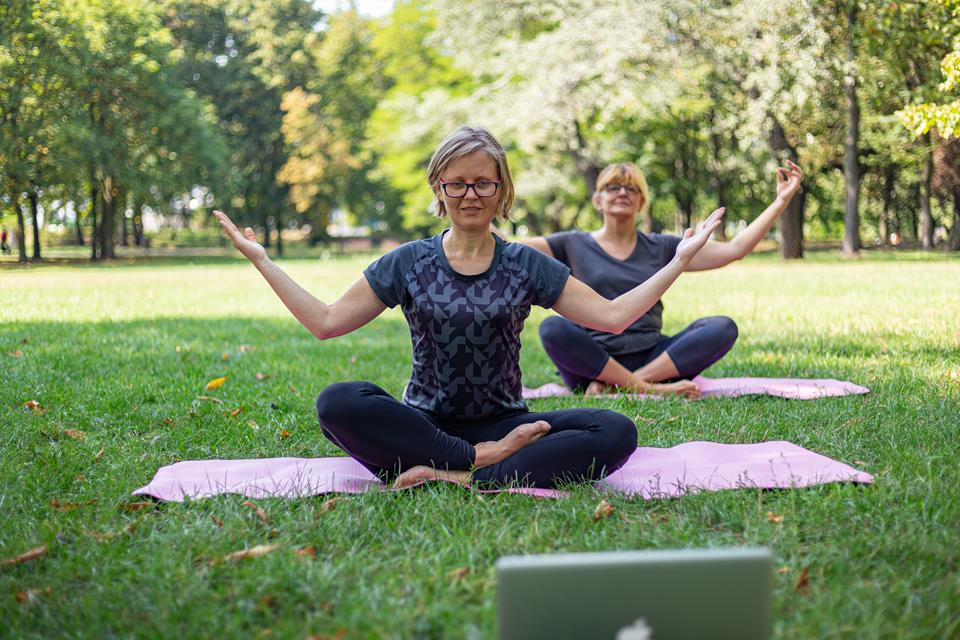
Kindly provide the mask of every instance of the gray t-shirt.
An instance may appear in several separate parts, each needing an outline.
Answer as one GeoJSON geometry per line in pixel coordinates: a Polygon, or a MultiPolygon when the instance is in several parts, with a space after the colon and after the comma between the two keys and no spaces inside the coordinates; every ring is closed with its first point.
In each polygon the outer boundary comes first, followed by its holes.
{"type": "Polygon", "coordinates": [[[403,399],[407,404],[440,417],[456,419],[480,419],[511,411],[526,410],[522,395],[519,359],[521,330],[533,304],[550,308],[560,296],[571,270],[559,262],[527,246],[506,242],[495,236],[496,246],[490,267],[482,274],[464,276],[452,269],[442,250],[442,233],[432,238],[407,243],[382,256],[363,272],[376,295],[388,308],[400,305],[410,328],[413,350],[413,371],[403,399]]]}
{"type": "MultiPolygon", "coordinates": [[[[681,239],[676,236],[655,233],[647,235],[637,231],[637,244],[633,252],[624,260],[618,260],[604,251],[589,232],[567,231],[550,235],[546,239],[556,259],[570,267],[572,276],[584,282],[607,299],[614,299],[644,282],[672,260],[681,239]]],[[[661,335],[663,303],[658,301],[650,310],[619,335],[586,329],[608,354],[617,355],[642,351],[654,347],[661,335]]]]}

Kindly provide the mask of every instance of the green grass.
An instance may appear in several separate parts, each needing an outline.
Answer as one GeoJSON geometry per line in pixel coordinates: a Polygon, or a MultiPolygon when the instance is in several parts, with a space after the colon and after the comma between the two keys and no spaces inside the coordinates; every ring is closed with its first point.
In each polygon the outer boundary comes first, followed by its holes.
{"type": "MultiPolygon", "coordinates": [[[[756,398],[647,402],[574,398],[535,401],[534,410],[603,405],[637,417],[641,445],[670,446],[695,439],[734,443],[784,439],[860,467],[877,477],[873,486],[835,485],[788,491],[737,490],[656,502],[608,496],[617,513],[594,522],[597,493],[581,487],[565,500],[541,501],[518,495],[483,496],[445,485],[408,492],[345,496],[327,511],[322,498],[259,501],[270,522],[266,527],[237,495],[129,512],[121,508],[160,466],[182,459],[332,455],[338,452],[320,434],[313,411],[315,394],[332,381],[367,379],[399,394],[409,372],[409,337],[400,313],[392,311],[351,336],[319,343],[295,323],[250,266],[236,261],[214,260],[1,270],[0,279],[0,560],[48,544],[46,557],[0,570],[0,637],[209,637],[298,638],[347,630],[349,637],[487,638],[495,633],[494,561],[501,555],[534,552],[765,545],[776,553],[774,631],[778,638],[954,638],[960,634],[960,471],[960,295],[960,261],[950,256],[894,260],[884,255],[848,262],[820,254],[808,262],[786,264],[765,255],[717,272],[685,275],[665,300],[668,333],[701,315],[729,314],[740,324],[741,341],[709,375],[835,377],[869,385],[871,395],[806,402],[756,398]],[[267,542],[281,549],[244,562],[219,562],[229,552],[267,542]],[[230,376],[215,393],[223,405],[196,400],[208,379],[230,376]],[[53,500],[92,504],[61,512],[49,506],[53,500]],[[802,569],[810,572],[807,590],[793,588],[802,569]],[[17,602],[16,593],[43,589],[28,603],[17,602]],[[35,415],[22,404],[38,400],[47,413],[35,415]],[[293,549],[314,546],[316,557],[296,556],[293,549]],[[86,432],[82,441],[65,436],[66,428],[86,432]],[[784,516],[779,524],[767,520],[769,510],[784,516]]],[[[331,261],[293,260],[282,264],[307,287],[330,301],[360,274],[366,258],[331,261]]],[[[535,334],[546,312],[537,311],[527,324],[522,360],[528,386],[556,379],[535,334]]]]}

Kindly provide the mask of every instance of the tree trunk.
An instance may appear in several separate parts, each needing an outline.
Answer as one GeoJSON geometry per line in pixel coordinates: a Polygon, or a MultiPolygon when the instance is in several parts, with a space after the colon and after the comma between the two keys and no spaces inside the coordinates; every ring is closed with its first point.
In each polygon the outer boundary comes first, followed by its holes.
{"type": "Polygon", "coordinates": [[[91,181],[90,194],[91,205],[90,206],[91,230],[91,260],[99,260],[100,256],[100,241],[97,210],[97,206],[100,198],[99,191],[96,181],[91,181]]]}
{"type": "MultiPolygon", "coordinates": [[[[803,217],[806,193],[802,190],[793,198],[780,218],[779,223],[781,237],[780,250],[783,259],[799,259],[803,257],[803,217]]],[[[795,148],[789,143],[785,131],[777,118],[769,115],[771,127],[768,137],[768,143],[772,150],[779,160],[787,158],[794,162],[798,162],[798,155],[795,148]]]]}
{"type": "Polygon", "coordinates": [[[117,197],[116,189],[112,177],[108,176],[104,180],[101,186],[101,199],[102,207],[100,227],[100,258],[109,260],[115,258],[114,247],[115,212],[117,197]]]}
{"type": "Polygon", "coordinates": [[[924,164],[921,174],[920,195],[920,217],[918,234],[923,250],[932,250],[934,243],[934,228],[931,205],[931,184],[933,172],[933,157],[930,147],[931,137],[929,133],[923,135],[924,153],[925,157],[924,164]]]}
{"type": "Polygon", "coordinates": [[[884,171],[883,203],[879,221],[879,227],[880,243],[883,247],[889,244],[890,229],[889,227],[890,215],[892,206],[896,172],[894,166],[887,166],[884,171]]]}
{"type": "Polygon", "coordinates": [[[275,220],[277,235],[276,241],[277,255],[278,257],[282,257],[283,253],[282,228],[283,230],[282,217],[278,210],[275,220]]]}
{"type": "Polygon", "coordinates": [[[574,125],[576,146],[571,148],[569,152],[572,159],[573,159],[578,172],[583,180],[589,196],[592,197],[596,189],[597,180],[601,169],[595,165],[585,154],[586,144],[579,121],[574,120],[574,125]]]}
{"type": "MultiPolygon", "coordinates": [[[[723,146],[721,137],[717,130],[715,109],[711,109],[708,116],[711,129],[710,135],[713,157],[710,168],[710,183],[717,196],[717,208],[727,206],[727,178],[722,166],[721,160],[723,152],[723,146]]],[[[726,241],[725,224],[721,222],[714,234],[715,239],[722,241],[726,241]]]]}
{"type": "MultiPolygon", "coordinates": [[[[143,227],[142,217],[143,213],[143,205],[135,201],[133,208],[132,229],[134,240],[134,245],[141,248],[144,244],[143,227]]],[[[218,234],[218,237],[223,238],[223,234],[218,234]]]]}
{"type": "Polygon", "coordinates": [[[81,217],[79,207],[77,203],[82,199],[76,195],[74,199],[75,221],[75,229],[77,245],[80,246],[86,246],[81,224],[81,217]]]}
{"type": "Polygon", "coordinates": [[[38,216],[38,197],[35,190],[32,186],[28,193],[28,198],[30,202],[33,234],[33,251],[32,260],[41,260],[40,235],[38,216]]]}
{"type": "Polygon", "coordinates": [[[119,241],[121,246],[129,246],[129,237],[125,203],[121,203],[119,212],[120,232],[120,239],[119,241]]]}
{"type": "Polygon", "coordinates": [[[25,238],[25,232],[26,226],[22,210],[18,199],[19,193],[11,192],[10,196],[13,207],[16,213],[18,229],[17,230],[18,261],[24,263],[28,261],[25,238]]]}
{"type": "Polygon", "coordinates": [[[953,220],[948,239],[948,248],[951,252],[960,250],[960,185],[953,187],[952,197],[953,195],[953,207],[954,211],[953,220]]]}
{"type": "Polygon", "coordinates": [[[855,60],[853,33],[857,19],[855,2],[848,2],[846,12],[847,26],[845,35],[846,45],[846,67],[844,80],[847,106],[847,133],[844,148],[845,214],[845,228],[842,251],[847,255],[856,255],[861,248],[859,234],[859,200],[861,169],[859,154],[859,138],[860,110],[856,91],[855,60]]]}

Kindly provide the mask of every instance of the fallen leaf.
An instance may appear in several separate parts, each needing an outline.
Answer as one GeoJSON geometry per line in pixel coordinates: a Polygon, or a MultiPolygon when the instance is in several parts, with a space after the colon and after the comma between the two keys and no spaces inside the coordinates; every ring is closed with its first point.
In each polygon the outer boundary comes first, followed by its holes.
{"type": "Polygon", "coordinates": [[[339,502],[339,498],[331,498],[322,503],[319,508],[319,512],[323,513],[331,511],[336,505],[339,502]]]}
{"type": "Polygon", "coordinates": [[[217,398],[206,396],[199,396],[198,395],[197,400],[211,402],[217,404],[221,404],[224,402],[223,401],[217,398]]]}
{"type": "Polygon", "coordinates": [[[82,474],[77,474],[74,479],[76,482],[81,483],[85,482],[86,480],[85,476],[82,474]]]}
{"type": "Polygon", "coordinates": [[[295,554],[299,556],[311,557],[315,557],[317,554],[315,547],[312,545],[310,545],[301,549],[295,550],[295,554]]]}
{"type": "Polygon", "coordinates": [[[289,437],[290,436],[290,432],[288,430],[284,429],[280,432],[280,437],[281,439],[285,439],[289,437]]]}
{"type": "Polygon", "coordinates": [[[662,524],[666,524],[670,522],[670,518],[668,515],[659,513],[651,513],[651,519],[655,522],[662,524]]]}
{"type": "Polygon", "coordinates": [[[859,460],[855,460],[854,462],[853,460],[853,464],[859,466],[866,466],[867,464],[867,462],[859,460]]]}
{"type": "Polygon", "coordinates": [[[230,416],[235,418],[236,417],[240,415],[240,413],[244,410],[243,406],[240,406],[230,412],[230,416]]]}
{"type": "Polygon", "coordinates": [[[256,380],[261,381],[268,379],[272,377],[270,374],[266,374],[258,372],[256,375],[256,380]]]}
{"type": "Polygon", "coordinates": [[[781,523],[783,520],[783,516],[771,511],[767,511],[767,518],[768,522],[773,523],[781,523]]]}
{"type": "Polygon", "coordinates": [[[39,402],[35,400],[31,400],[24,403],[24,407],[31,410],[36,415],[43,415],[46,411],[46,409],[42,408],[39,402]]]}
{"type": "Polygon", "coordinates": [[[781,567],[777,570],[780,575],[786,574],[790,571],[790,567],[785,565],[781,567]]]}
{"type": "Polygon", "coordinates": [[[133,512],[138,511],[145,509],[154,507],[156,503],[149,501],[141,501],[139,502],[135,502],[121,503],[119,506],[120,509],[133,512]]]}
{"type": "Polygon", "coordinates": [[[13,351],[7,352],[7,355],[16,358],[20,358],[24,355],[22,351],[18,349],[13,351]]]}
{"type": "Polygon", "coordinates": [[[101,449],[96,453],[94,457],[94,461],[99,461],[102,457],[104,453],[105,450],[102,446],[101,449]]]}
{"type": "Polygon", "coordinates": [[[615,512],[615,508],[609,503],[605,499],[601,499],[595,508],[593,516],[594,520],[599,520],[607,517],[611,515],[615,512]]]}
{"type": "Polygon", "coordinates": [[[255,421],[251,420],[249,420],[247,424],[253,430],[259,430],[259,426],[255,421]]]}
{"type": "Polygon", "coordinates": [[[224,352],[223,354],[222,352],[222,360],[226,361],[230,359],[228,358],[230,357],[228,353],[224,352]]]}
{"type": "Polygon", "coordinates": [[[69,429],[65,429],[63,433],[70,438],[80,440],[85,439],[86,435],[83,431],[71,428],[67,428],[69,429]]]}
{"type": "Polygon", "coordinates": [[[264,525],[268,527],[270,526],[265,512],[262,508],[250,501],[244,501],[241,506],[247,507],[254,510],[257,516],[264,525]]]}
{"type": "Polygon", "coordinates": [[[796,580],[794,586],[794,590],[801,593],[806,593],[809,586],[809,567],[804,567],[801,571],[796,580]]]}
{"type": "Polygon", "coordinates": [[[84,506],[88,506],[96,503],[95,499],[82,502],[61,502],[58,498],[54,498],[49,501],[49,506],[58,511],[64,512],[73,510],[84,506]]]}
{"type": "Polygon", "coordinates": [[[251,345],[240,345],[239,350],[242,353],[251,352],[255,351],[258,347],[251,345]]]}
{"type": "Polygon", "coordinates": [[[464,578],[469,574],[470,570],[468,567],[461,567],[463,568],[458,568],[451,571],[446,574],[448,579],[453,580],[460,580],[464,578]]]}
{"type": "Polygon", "coordinates": [[[299,390],[293,385],[291,384],[289,387],[289,389],[294,395],[299,396],[300,394],[299,390]]]}
{"type": "Polygon", "coordinates": [[[211,514],[211,518],[217,527],[222,529],[224,524],[222,520],[219,519],[215,516],[211,514]]]}
{"type": "Polygon", "coordinates": [[[222,377],[216,378],[211,380],[205,385],[204,390],[209,391],[214,390],[222,386],[227,380],[227,375],[222,377]]]}
{"type": "Polygon", "coordinates": [[[15,557],[0,560],[0,567],[11,566],[28,562],[43,556],[47,553],[48,548],[45,544],[29,550],[15,557]]]}
{"type": "Polygon", "coordinates": [[[168,417],[163,420],[163,424],[167,425],[168,426],[175,426],[176,424],[174,420],[168,417]]]}
{"type": "Polygon", "coordinates": [[[22,604],[27,604],[33,601],[41,595],[52,593],[53,589],[49,587],[44,588],[28,589],[24,591],[20,591],[15,594],[16,601],[22,604]]]}
{"type": "Polygon", "coordinates": [[[280,545],[271,544],[269,545],[257,545],[251,548],[238,551],[228,554],[223,558],[226,560],[239,560],[264,556],[276,550],[280,545]]]}

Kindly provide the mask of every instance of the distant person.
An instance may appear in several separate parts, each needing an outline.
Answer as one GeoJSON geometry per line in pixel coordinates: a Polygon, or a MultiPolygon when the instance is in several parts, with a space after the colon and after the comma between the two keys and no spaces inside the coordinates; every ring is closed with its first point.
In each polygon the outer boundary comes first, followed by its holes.
{"type": "Polygon", "coordinates": [[[11,248],[8,242],[8,233],[6,228],[3,228],[0,232],[0,250],[4,254],[11,254],[11,248]]]}
{"type": "Polygon", "coordinates": [[[622,466],[637,447],[636,424],[623,414],[601,409],[571,409],[532,413],[523,401],[519,360],[521,331],[533,305],[553,309],[578,324],[606,331],[620,331],[646,312],[685,269],[721,221],[722,211],[715,211],[696,234],[691,228],[673,246],[673,258],[649,279],[611,302],[571,276],[569,267],[524,245],[506,242],[489,231],[494,217],[507,218],[515,196],[504,149],[487,130],[462,127],[446,138],[435,151],[426,173],[439,216],[449,218],[449,227],[436,236],[403,244],[372,263],[334,304],[325,304],[303,289],[269,259],[250,228],[240,231],[222,211],[214,214],[237,249],[252,262],[295,317],[319,339],[329,339],[357,330],[389,308],[400,306],[409,326],[413,347],[412,373],[401,402],[371,382],[336,382],[322,391],[317,400],[318,419],[326,437],[376,475],[400,488],[430,479],[500,485],[515,483],[540,487],[598,479],[622,466]]]}
{"type": "MultiPolygon", "coordinates": [[[[618,335],[587,327],[562,317],[550,317],[540,324],[540,336],[545,349],[568,388],[592,394],[605,392],[611,386],[629,390],[697,397],[700,389],[690,380],[724,356],[738,338],[738,328],[732,319],[722,316],[700,318],[672,337],[661,334],[663,304],[658,300],[647,312],[618,335]]],[[[544,237],[516,239],[568,265],[573,276],[610,300],[636,287],[673,260],[681,237],[656,233],[647,235],[637,229],[638,214],[646,210],[650,202],[647,182],[636,164],[624,163],[607,166],[599,175],[592,201],[603,218],[603,226],[595,232],[567,231],[544,237]]],[[[788,168],[777,168],[776,199],[730,242],[709,241],[690,261],[687,271],[699,271],[720,268],[749,254],[784,211],[800,188],[803,175],[800,167],[790,161],[788,168]]]]}

